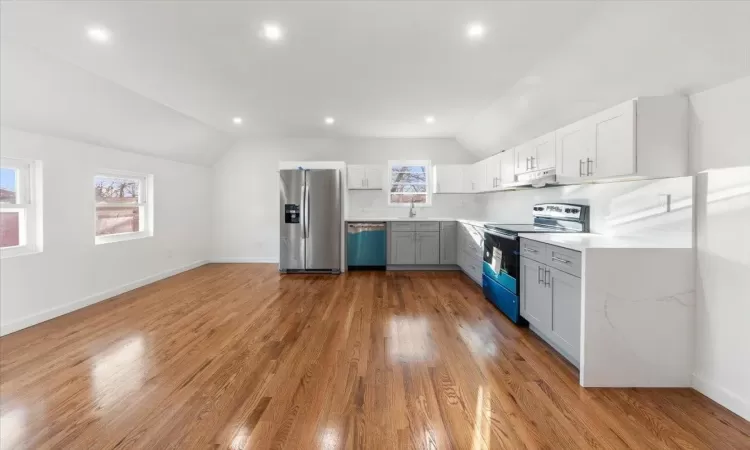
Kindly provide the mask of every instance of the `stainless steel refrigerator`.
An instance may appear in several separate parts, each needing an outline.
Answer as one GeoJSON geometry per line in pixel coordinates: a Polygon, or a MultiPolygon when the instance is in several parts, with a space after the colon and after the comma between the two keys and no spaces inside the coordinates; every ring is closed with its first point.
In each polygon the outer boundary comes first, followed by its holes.
{"type": "Polygon", "coordinates": [[[280,238],[281,236],[279,270],[284,273],[298,272],[329,273],[340,273],[341,263],[341,196],[340,173],[334,169],[280,170],[280,238]]]}

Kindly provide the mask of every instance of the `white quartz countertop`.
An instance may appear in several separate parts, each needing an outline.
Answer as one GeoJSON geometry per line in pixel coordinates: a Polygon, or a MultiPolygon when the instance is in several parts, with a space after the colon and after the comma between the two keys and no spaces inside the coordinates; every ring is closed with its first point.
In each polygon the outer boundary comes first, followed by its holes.
{"type": "Polygon", "coordinates": [[[440,218],[432,217],[420,217],[418,216],[414,218],[406,218],[366,217],[368,218],[360,217],[346,218],[345,222],[420,222],[435,222],[433,221],[442,222],[455,221],[467,223],[477,226],[484,226],[487,222],[468,219],[439,217],[440,218]]]}
{"type": "Polygon", "coordinates": [[[634,249],[677,248],[692,248],[692,240],[689,236],[677,235],[672,237],[666,236],[651,237],[635,236],[608,236],[590,233],[520,233],[519,237],[574,250],[582,252],[587,249],[594,248],[630,248],[634,249]]]}

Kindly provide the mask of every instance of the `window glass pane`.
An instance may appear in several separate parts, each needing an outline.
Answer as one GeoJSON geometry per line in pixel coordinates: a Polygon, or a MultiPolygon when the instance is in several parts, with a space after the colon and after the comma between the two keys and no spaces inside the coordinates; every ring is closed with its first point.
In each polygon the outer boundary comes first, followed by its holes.
{"type": "Polygon", "coordinates": [[[393,193],[401,192],[410,193],[427,193],[427,184],[411,184],[413,185],[405,184],[400,184],[398,185],[392,185],[390,191],[393,193]]]}
{"type": "Polygon", "coordinates": [[[0,167],[0,203],[10,203],[14,204],[17,203],[17,182],[18,174],[16,169],[10,168],[0,167]]]}
{"type": "Polygon", "coordinates": [[[140,225],[140,208],[131,206],[105,206],[107,207],[98,206],[96,209],[96,236],[137,232],[141,230],[140,225]]]}
{"type": "Polygon", "coordinates": [[[96,176],[94,180],[94,186],[97,205],[108,205],[131,204],[139,204],[140,184],[138,180],[122,178],[117,178],[100,176],[96,176]]]}
{"type": "Polygon", "coordinates": [[[426,166],[392,166],[391,179],[392,183],[426,183],[426,166]]]}
{"type": "Polygon", "coordinates": [[[2,211],[0,214],[0,247],[11,247],[20,245],[20,212],[14,212],[2,211]]]}
{"type": "Polygon", "coordinates": [[[418,204],[421,203],[427,203],[427,193],[423,194],[391,194],[391,203],[400,204],[409,204],[413,202],[418,204]]]}

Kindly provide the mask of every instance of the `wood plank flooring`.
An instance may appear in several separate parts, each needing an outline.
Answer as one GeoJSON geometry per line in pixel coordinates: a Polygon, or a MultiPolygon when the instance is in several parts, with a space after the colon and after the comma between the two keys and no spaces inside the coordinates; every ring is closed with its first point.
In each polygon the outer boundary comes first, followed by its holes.
{"type": "Polygon", "coordinates": [[[243,449],[513,449],[658,448],[715,449],[750,448],[750,424],[690,389],[582,389],[577,384],[577,371],[526,329],[518,329],[484,299],[479,288],[460,273],[356,272],[340,276],[280,275],[274,265],[206,265],[0,339],[0,447],[11,449],[188,449],[220,448],[243,449]]]}

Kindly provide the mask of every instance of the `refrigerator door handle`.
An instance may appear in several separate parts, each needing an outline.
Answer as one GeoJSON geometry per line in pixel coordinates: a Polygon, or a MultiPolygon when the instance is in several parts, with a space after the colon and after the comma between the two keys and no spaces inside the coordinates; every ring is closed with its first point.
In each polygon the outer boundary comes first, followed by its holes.
{"type": "Polygon", "coordinates": [[[301,207],[300,216],[301,222],[302,234],[301,238],[304,239],[306,238],[306,218],[307,214],[306,199],[305,201],[306,195],[306,187],[303,179],[303,181],[301,188],[301,207]]]}
{"type": "Polygon", "coordinates": [[[305,208],[303,238],[307,239],[309,237],[309,233],[310,219],[309,221],[310,213],[310,189],[308,180],[307,175],[307,171],[305,174],[305,188],[303,199],[304,205],[305,203],[305,208]]]}

